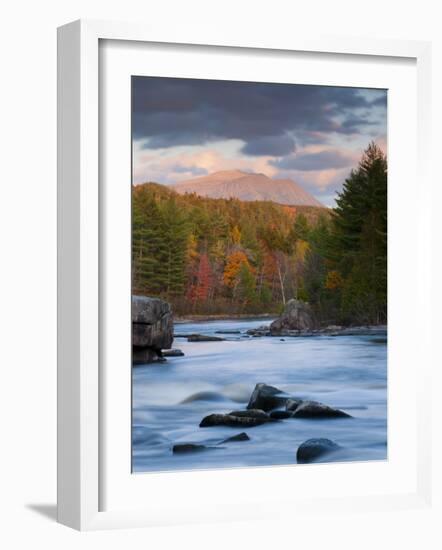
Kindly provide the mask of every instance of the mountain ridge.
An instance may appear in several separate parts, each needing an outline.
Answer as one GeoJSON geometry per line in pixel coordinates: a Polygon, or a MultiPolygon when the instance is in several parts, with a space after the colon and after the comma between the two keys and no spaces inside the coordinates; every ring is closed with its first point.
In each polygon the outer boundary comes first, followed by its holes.
{"type": "Polygon", "coordinates": [[[255,173],[238,170],[226,170],[183,181],[169,186],[169,187],[180,194],[192,193],[209,198],[235,198],[245,201],[269,201],[284,205],[297,206],[313,206],[325,208],[325,206],[293,180],[289,179],[273,179],[261,173],[255,173]]]}

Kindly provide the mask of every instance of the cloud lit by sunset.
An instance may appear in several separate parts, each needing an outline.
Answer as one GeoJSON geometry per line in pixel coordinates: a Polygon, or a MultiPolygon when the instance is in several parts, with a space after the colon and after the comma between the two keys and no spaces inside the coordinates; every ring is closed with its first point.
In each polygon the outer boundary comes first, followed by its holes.
{"type": "Polygon", "coordinates": [[[235,169],[264,174],[273,178],[291,178],[324,204],[331,206],[345,179],[358,162],[369,141],[375,141],[386,151],[387,121],[387,90],[284,84],[218,81],[147,77],[132,77],[133,99],[132,113],[133,143],[133,184],[151,181],[166,184],[172,184],[218,171],[235,169]]]}

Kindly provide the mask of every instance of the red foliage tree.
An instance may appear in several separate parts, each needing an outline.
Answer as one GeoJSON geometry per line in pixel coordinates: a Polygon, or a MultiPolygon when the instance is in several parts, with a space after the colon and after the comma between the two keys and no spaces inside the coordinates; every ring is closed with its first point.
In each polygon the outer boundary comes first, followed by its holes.
{"type": "Polygon", "coordinates": [[[204,302],[208,299],[212,285],[213,275],[209,259],[207,253],[201,253],[199,260],[198,267],[194,276],[194,280],[188,292],[188,297],[193,303],[200,302],[204,302]]]}

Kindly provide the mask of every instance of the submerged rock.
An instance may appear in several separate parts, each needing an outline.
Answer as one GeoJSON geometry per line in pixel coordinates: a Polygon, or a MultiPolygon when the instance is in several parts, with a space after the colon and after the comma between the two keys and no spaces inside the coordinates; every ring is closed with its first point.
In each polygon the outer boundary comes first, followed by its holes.
{"type": "Polygon", "coordinates": [[[247,434],[246,432],[242,432],[238,434],[237,434],[226,439],[222,441],[221,442],[220,444],[232,442],[246,441],[250,440],[250,438],[247,434]]]}
{"type": "Polygon", "coordinates": [[[286,305],[283,314],[277,319],[270,324],[270,332],[272,336],[288,334],[286,331],[310,331],[316,327],[316,321],[311,306],[307,303],[301,300],[291,299],[286,305]]]}
{"type": "Polygon", "coordinates": [[[322,403],[314,401],[302,401],[292,414],[292,418],[327,418],[348,417],[352,416],[341,410],[330,407],[322,403]]]}
{"type": "Polygon", "coordinates": [[[184,356],[184,352],[182,350],[178,349],[166,349],[168,350],[163,350],[162,353],[163,357],[175,357],[184,356]]]}
{"type": "Polygon", "coordinates": [[[225,339],[220,337],[207,335],[195,334],[193,334],[188,336],[187,340],[189,341],[187,342],[205,342],[220,341],[224,341],[225,339]]]}
{"type": "Polygon", "coordinates": [[[224,330],[218,330],[214,332],[217,334],[241,334],[241,331],[237,329],[226,329],[224,330]]]}
{"type": "Polygon", "coordinates": [[[297,451],[296,458],[298,463],[309,463],[323,456],[336,451],[340,448],[336,443],[329,439],[323,438],[314,438],[308,440],[304,442],[299,446],[297,451]]]}
{"type": "Polygon", "coordinates": [[[288,398],[284,396],[282,391],[277,388],[259,382],[255,387],[246,409],[260,409],[267,412],[279,407],[284,406],[288,398]]]}
{"type": "Polygon", "coordinates": [[[191,403],[197,401],[209,401],[213,402],[225,400],[225,397],[220,393],[215,392],[211,391],[201,391],[193,394],[181,401],[180,404],[186,404],[191,403]]]}
{"type": "Polygon", "coordinates": [[[175,454],[194,453],[197,452],[201,452],[211,448],[204,445],[194,444],[190,443],[187,443],[183,444],[175,444],[172,449],[172,452],[175,454]]]}

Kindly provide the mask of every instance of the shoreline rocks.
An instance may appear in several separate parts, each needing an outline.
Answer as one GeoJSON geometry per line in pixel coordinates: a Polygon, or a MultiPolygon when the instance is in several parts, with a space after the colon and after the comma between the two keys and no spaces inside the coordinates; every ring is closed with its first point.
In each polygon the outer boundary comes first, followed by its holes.
{"type": "Polygon", "coordinates": [[[173,318],[170,304],[158,298],[154,298],[142,296],[132,296],[132,359],[134,365],[160,361],[164,361],[162,349],[170,349],[173,342],[173,318]]]}
{"type": "Polygon", "coordinates": [[[374,343],[387,343],[387,325],[370,326],[338,327],[333,325],[325,327],[309,330],[287,329],[283,329],[271,332],[269,327],[261,327],[257,329],[250,329],[247,331],[247,335],[255,337],[262,337],[266,336],[277,337],[310,337],[327,336],[331,337],[348,336],[380,336],[381,338],[374,340],[374,343]]]}
{"type": "Polygon", "coordinates": [[[286,304],[283,314],[277,319],[270,324],[270,332],[272,336],[283,336],[285,331],[297,330],[308,331],[315,329],[317,324],[312,308],[309,304],[301,300],[291,299],[286,304]]]}

